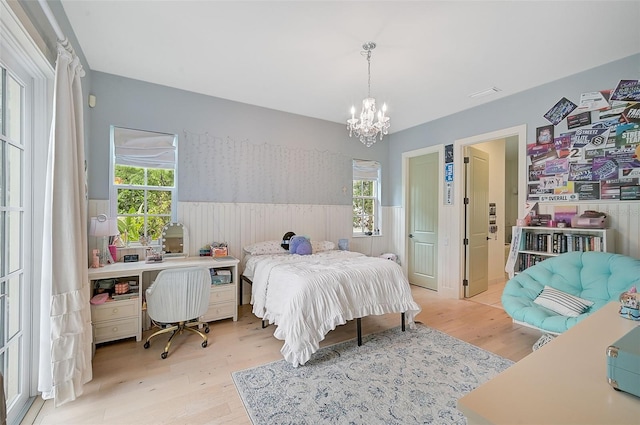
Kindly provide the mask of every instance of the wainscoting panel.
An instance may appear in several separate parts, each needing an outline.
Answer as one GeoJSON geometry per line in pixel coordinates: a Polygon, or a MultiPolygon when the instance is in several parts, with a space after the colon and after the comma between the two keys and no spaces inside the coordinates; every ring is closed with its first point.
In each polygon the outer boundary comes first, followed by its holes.
{"type": "MultiPolygon", "coordinates": [[[[280,240],[285,232],[292,231],[299,235],[307,236],[313,240],[328,240],[337,243],[340,238],[350,239],[350,250],[361,252],[368,255],[378,255],[389,251],[388,242],[390,235],[386,235],[358,238],[351,238],[351,206],[321,205],[276,204],[182,202],[178,206],[178,221],[182,222],[189,230],[189,248],[191,253],[197,253],[200,248],[213,242],[227,242],[230,254],[238,258],[242,258],[242,247],[256,242],[268,240],[280,240]]],[[[385,221],[385,227],[392,231],[393,223],[385,221]]],[[[383,214],[393,220],[393,215],[387,213],[390,209],[385,209],[383,214]]]]}

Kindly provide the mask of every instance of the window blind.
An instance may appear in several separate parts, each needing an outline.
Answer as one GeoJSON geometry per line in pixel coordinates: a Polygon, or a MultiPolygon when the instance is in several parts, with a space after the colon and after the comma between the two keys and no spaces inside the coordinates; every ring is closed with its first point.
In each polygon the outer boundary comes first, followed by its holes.
{"type": "Polygon", "coordinates": [[[176,136],[172,134],[156,133],[131,129],[119,128],[115,128],[114,133],[115,163],[121,165],[149,168],[168,169],[175,169],[177,149],[176,148],[176,136]]]}
{"type": "Polygon", "coordinates": [[[353,180],[377,180],[379,177],[379,172],[381,167],[379,162],[370,160],[362,160],[354,159],[353,162],[353,180]]]}

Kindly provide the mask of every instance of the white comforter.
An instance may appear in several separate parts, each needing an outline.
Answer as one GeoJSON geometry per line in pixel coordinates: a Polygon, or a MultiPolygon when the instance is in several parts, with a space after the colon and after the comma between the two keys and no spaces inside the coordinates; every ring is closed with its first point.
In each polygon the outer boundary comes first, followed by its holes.
{"type": "Polygon", "coordinates": [[[409,284],[399,265],[392,261],[347,251],[328,251],[306,256],[294,255],[265,255],[253,257],[255,264],[253,276],[252,294],[253,314],[278,326],[273,335],[284,342],[281,352],[285,359],[295,367],[306,363],[329,331],[349,320],[366,316],[405,312],[407,322],[411,328],[415,327],[414,318],[421,310],[420,306],[413,300],[409,284]]]}

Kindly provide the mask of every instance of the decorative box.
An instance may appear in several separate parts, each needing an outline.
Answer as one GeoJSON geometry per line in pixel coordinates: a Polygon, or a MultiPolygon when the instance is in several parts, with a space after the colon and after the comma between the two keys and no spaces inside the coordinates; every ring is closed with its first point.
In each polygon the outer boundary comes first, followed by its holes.
{"type": "Polygon", "coordinates": [[[640,397],[640,326],[635,328],[622,337],[607,348],[607,368],[608,382],[614,389],[626,392],[634,395],[640,397]]]}
{"type": "Polygon", "coordinates": [[[213,256],[216,257],[223,257],[228,255],[228,248],[226,247],[213,247],[213,256]]]}

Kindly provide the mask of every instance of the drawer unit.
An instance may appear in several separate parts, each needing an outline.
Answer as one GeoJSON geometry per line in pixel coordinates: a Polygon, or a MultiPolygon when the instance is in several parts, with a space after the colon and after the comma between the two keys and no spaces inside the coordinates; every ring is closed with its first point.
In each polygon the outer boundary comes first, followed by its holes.
{"type": "Polygon", "coordinates": [[[108,302],[102,305],[92,306],[92,319],[94,322],[117,319],[124,317],[133,317],[139,315],[138,306],[138,299],[132,300],[108,302]]]}
{"type": "Polygon", "coordinates": [[[94,335],[94,343],[100,343],[130,337],[135,337],[138,342],[141,338],[140,307],[140,303],[138,297],[133,299],[120,301],[112,301],[104,304],[91,306],[91,311],[94,335]]]}
{"type": "Polygon", "coordinates": [[[206,322],[228,318],[233,318],[234,321],[237,321],[237,286],[234,281],[233,283],[218,285],[212,285],[209,300],[209,307],[206,313],[202,316],[201,320],[206,322]]]}
{"type": "Polygon", "coordinates": [[[116,340],[129,337],[136,337],[139,329],[140,329],[140,321],[139,317],[131,317],[129,318],[97,322],[94,322],[93,328],[94,338],[94,343],[99,343],[116,340]]]}

